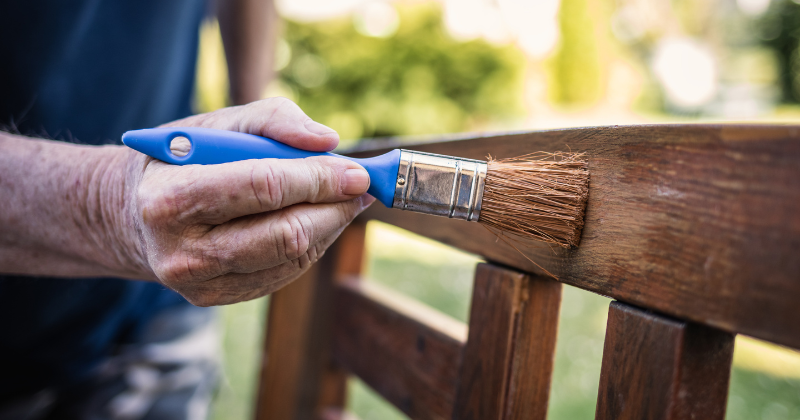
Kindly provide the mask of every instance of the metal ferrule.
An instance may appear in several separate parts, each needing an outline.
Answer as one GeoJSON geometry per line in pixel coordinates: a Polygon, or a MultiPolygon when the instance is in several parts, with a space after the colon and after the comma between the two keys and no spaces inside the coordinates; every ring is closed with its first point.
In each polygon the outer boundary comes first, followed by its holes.
{"type": "Polygon", "coordinates": [[[482,197],[487,169],[487,163],[482,161],[458,158],[442,155],[405,150],[401,150],[401,155],[393,203],[394,208],[472,221],[478,221],[480,214],[482,197]]]}

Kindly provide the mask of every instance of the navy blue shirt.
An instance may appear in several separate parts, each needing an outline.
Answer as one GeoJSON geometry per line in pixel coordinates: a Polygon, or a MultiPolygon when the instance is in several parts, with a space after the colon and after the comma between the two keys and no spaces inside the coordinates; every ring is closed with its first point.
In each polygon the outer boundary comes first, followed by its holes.
{"type": "MultiPolygon", "coordinates": [[[[123,131],[154,126],[189,115],[194,79],[199,25],[206,9],[203,0],[6,0],[0,7],[0,128],[22,134],[90,144],[118,143],[123,131]]],[[[0,276],[0,402],[49,387],[64,388],[80,381],[117,346],[125,341],[150,314],[166,306],[186,303],[180,296],[158,284],[114,279],[65,279],[0,276]]]]}

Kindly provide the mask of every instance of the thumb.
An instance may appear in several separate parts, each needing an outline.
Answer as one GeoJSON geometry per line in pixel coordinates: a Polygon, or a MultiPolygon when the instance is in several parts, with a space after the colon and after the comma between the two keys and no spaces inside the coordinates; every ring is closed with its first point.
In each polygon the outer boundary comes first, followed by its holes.
{"type": "Polygon", "coordinates": [[[323,152],[332,150],[338,145],[339,137],[335,130],[314,121],[303,112],[298,105],[286,98],[276,97],[258,101],[242,106],[224,108],[210,113],[192,116],[163,125],[165,127],[199,127],[242,132],[270,138],[299,149],[318,152],[323,152]]]}
{"type": "Polygon", "coordinates": [[[311,151],[332,151],[339,143],[339,134],[334,130],[313,120],[304,113],[297,104],[286,98],[278,97],[254,102],[247,105],[241,109],[240,122],[240,131],[271,138],[294,147],[311,151]]]}

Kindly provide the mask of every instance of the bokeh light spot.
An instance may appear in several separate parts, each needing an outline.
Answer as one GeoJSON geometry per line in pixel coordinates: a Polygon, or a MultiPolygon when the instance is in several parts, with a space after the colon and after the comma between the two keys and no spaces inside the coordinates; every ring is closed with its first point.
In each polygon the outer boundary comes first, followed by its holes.
{"type": "Polygon", "coordinates": [[[672,37],[663,39],[656,48],[652,64],[653,70],[657,78],[663,87],[669,101],[680,107],[698,107],[707,103],[713,98],[717,88],[716,64],[714,58],[708,50],[695,41],[687,38],[672,37]]]}
{"type": "Polygon", "coordinates": [[[400,20],[396,9],[391,5],[387,3],[378,1],[374,1],[365,4],[357,10],[354,16],[354,23],[357,31],[363,35],[373,37],[383,38],[392,36],[398,29],[400,20]]]}

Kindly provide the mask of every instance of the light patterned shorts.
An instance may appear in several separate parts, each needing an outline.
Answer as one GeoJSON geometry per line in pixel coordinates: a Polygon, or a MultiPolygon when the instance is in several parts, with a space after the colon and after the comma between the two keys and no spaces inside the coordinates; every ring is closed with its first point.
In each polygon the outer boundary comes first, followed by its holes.
{"type": "Polygon", "coordinates": [[[216,310],[212,308],[199,308],[189,305],[177,305],[162,311],[146,324],[134,343],[124,345],[98,368],[87,386],[67,397],[50,390],[45,390],[31,396],[0,407],[0,420],[44,420],[57,419],[104,420],[202,420],[207,418],[210,403],[220,375],[220,336],[216,310]]]}

